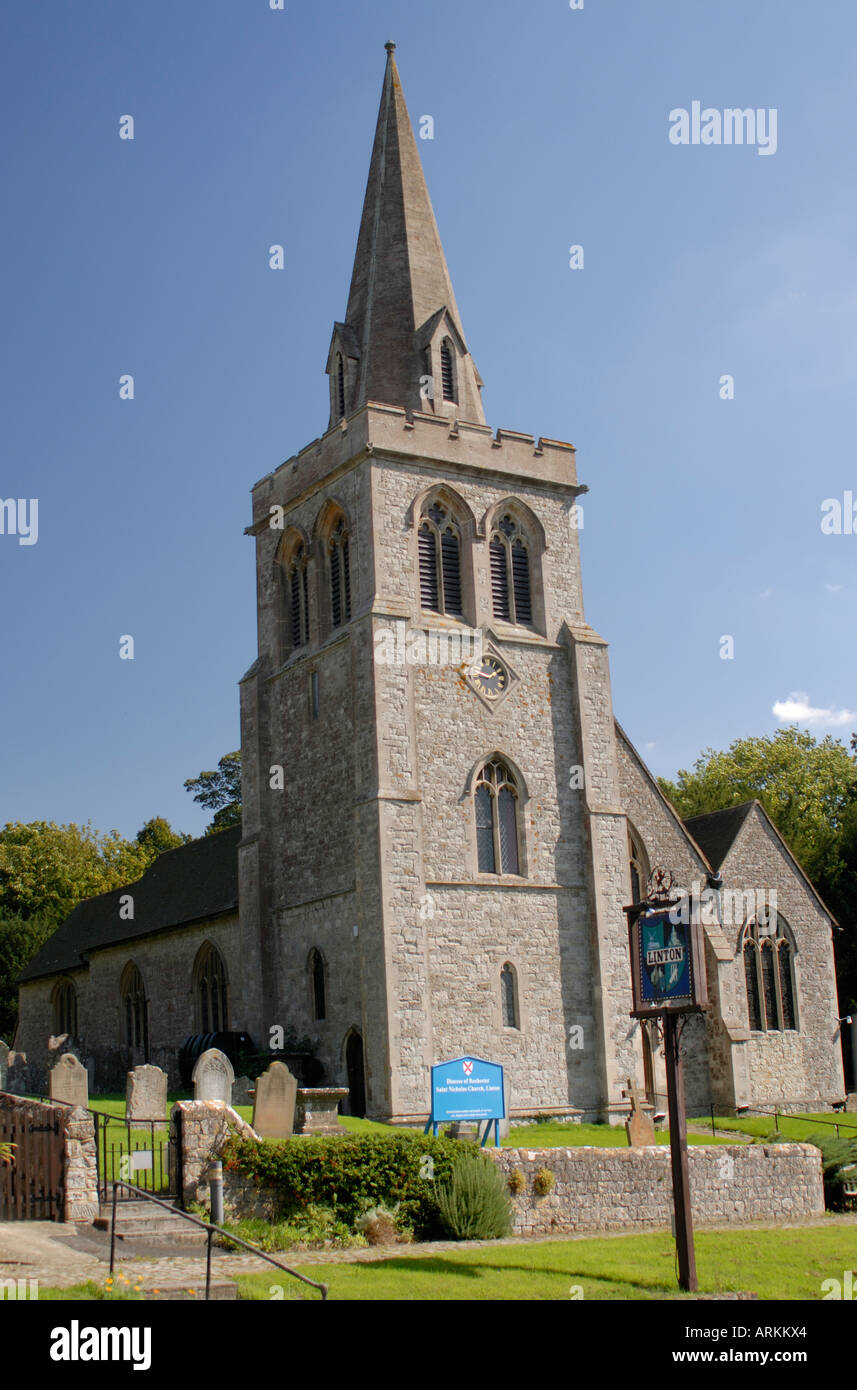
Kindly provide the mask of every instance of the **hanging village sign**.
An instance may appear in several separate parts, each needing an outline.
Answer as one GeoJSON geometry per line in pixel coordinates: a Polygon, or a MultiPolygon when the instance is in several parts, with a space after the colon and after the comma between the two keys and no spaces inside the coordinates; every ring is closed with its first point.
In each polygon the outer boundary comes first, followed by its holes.
{"type": "Polygon", "coordinates": [[[707,986],[704,965],[704,941],[700,921],[682,922],[679,913],[674,907],[652,901],[628,908],[634,1008],[631,1014],[638,1018],[658,1017],[668,1011],[673,1013],[694,1011],[707,1006],[707,986]]]}
{"type": "Polygon", "coordinates": [[[703,929],[696,913],[692,921],[678,904],[681,896],[673,890],[672,874],[658,868],[650,875],[648,898],[624,909],[628,917],[634,1019],[658,1019],[662,1025],[666,1070],[676,1238],[680,1287],[691,1292],[697,1289],[688,1166],[683,1073],[680,1040],[685,1016],[708,1008],[703,929]]]}

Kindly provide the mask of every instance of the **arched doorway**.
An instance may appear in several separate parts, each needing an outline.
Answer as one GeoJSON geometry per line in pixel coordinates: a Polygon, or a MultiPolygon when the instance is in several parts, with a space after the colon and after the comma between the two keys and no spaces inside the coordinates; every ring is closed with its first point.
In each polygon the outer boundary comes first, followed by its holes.
{"type": "Polygon", "coordinates": [[[346,1047],[346,1057],[347,1082],[349,1089],[348,1112],[351,1116],[364,1117],[366,1109],[365,1092],[365,1078],[363,1041],[359,1032],[352,1030],[347,1038],[346,1047]]]}

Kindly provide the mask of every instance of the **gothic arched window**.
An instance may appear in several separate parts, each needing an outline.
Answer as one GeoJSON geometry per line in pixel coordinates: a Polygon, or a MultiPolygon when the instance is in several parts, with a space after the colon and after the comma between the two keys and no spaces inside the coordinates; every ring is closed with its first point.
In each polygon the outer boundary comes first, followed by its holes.
{"type": "Polygon", "coordinates": [[[527,538],[514,518],[508,512],[500,519],[492,533],[489,548],[493,615],[517,625],[531,626],[533,621],[529,549],[527,538]]]}
{"type": "Polygon", "coordinates": [[[299,543],[293,552],[287,568],[287,582],[289,621],[289,637],[291,648],[296,649],[306,644],[309,637],[307,566],[307,555],[303,543],[299,543]]]}
{"type": "Polygon", "coordinates": [[[320,952],[314,948],[310,954],[309,969],[315,1020],[320,1021],[326,1019],[326,1003],[324,962],[320,952]]]}
{"type": "Polygon", "coordinates": [[[458,617],[462,617],[461,548],[460,531],[447,508],[435,501],[422,514],[418,535],[420,594],[421,608],[458,617]]]}
{"type": "Polygon", "coordinates": [[[628,847],[631,887],[631,901],[637,904],[645,899],[648,888],[648,875],[647,858],[640,842],[634,834],[629,829],[628,840],[628,847]]]}
{"type": "Polygon", "coordinates": [[[65,1034],[76,1037],[78,1028],[77,992],[72,980],[64,979],[58,982],[54,989],[52,996],[52,1023],[54,1035],[61,1035],[65,1034]]]}
{"type": "Polygon", "coordinates": [[[744,929],[742,950],[748,1003],[748,1017],[751,1031],[789,1031],[797,1029],[796,996],[793,964],[795,951],[790,932],[779,915],[763,911],[744,929]]]}
{"type": "Polygon", "coordinates": [[[349,621],[351,617],[351,596],[349,546],[349,539],[344,520],[341,517],[331,533],[329,544],[331,618],[331,627],[336,628],[349,621]]]}
{"type": "Polygon", "coordinates": [[[206,943],[198,953],[194,971],[194,990],[197,1018],[197,1031],[204,1033],[228,1031],[228,994],[225,967],[219,951],[210,943],[206,943]]]}
{"type": "Polygon", "coordinates": [[[504,762],[492,759],[483,766],[477,779],[474,799],[476,828],[478,872],[519,875],[518,794],[515,777],[504,762]]]}
{"type": "Polygon", "coordinates": [[[518,1029],[519,1023],[516,974],[514,968],[509,961],[503,965],[500,974],[502,1020],[503,1026],[518,1029]]]}
{"type": "Polygon", "coordinates": [[[120,987],[124,1036],[127,1047],[142,1049],[148,1055],[148,1029],[147,1002],[141,973],[135,964],[130,962],[123,973],[120,987]]]}
{"type": "Polygon", "coordinates": [[[454,352],[450,340],[446,337],[442,342],[440,348],[442,391],[444,401],[457,403],[457,397],[455,377],[454,352]]]}

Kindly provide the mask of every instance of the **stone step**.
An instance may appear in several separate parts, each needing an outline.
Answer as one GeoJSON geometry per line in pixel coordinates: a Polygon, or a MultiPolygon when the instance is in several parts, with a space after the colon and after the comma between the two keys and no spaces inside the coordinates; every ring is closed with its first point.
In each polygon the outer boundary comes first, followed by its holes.
{"type": "MultiPolygon", "coordinates": [[[[180,1216],[177,1209],[169,1210],[144,1200],[117,1203],[116,1216],[116,1239],[132,1241],[142,1246],[149,1246],[166,1243],[197,1246],[206,1244],[206,1232],[180,1216]]],[[[112,1219],[112,1203],[103,1203],[93,1224],[98,1230],[110,1232],[112,1219]]]]}

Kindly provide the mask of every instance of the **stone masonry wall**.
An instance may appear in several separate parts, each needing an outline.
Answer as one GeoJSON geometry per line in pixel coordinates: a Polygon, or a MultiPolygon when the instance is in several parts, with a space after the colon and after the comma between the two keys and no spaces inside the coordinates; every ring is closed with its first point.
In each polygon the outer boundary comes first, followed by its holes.
{"type": "MultiPolygon", "coordinates": [[[[645,1149],[597,1148],[591,1147],[487,1150],[506,1177],[515,1169],[524,1173],[527,1187],[513,1198],[515,1235],[527,1235],[564,1231],[621,1229],[627,1227],[670,1227],[672,1216],[672,1192],[669,1148],[665,1146],[645,1149]],[[556,1179],[552,1192],[542,1197],[534,1195],[533,1180],[540,1169],[548,1169],[556,1179]]],[[[807,1144],[692,1146],[688,1151],[693,1221],[700,1225],[791,1219],[823,1215],[824,1202],[820,1151],[807,1144]]]]}
{"type": "Polygon", "coordinates": [[[182,1169],[178,1184],[182,1202],[186,1205],[191,1202],[207,1203],[209,1198],[209,1181],[212,1163],[218,1158],[228,1138],[234,1133],[243,1138],[259,1139],[256,1133],[233,1109],[222,1102],[208,1101],[180,1101],[173,1106],[170,1119],[170,1145],[175,1146],[180,1114],[182,1134],[182,1169]]]}

